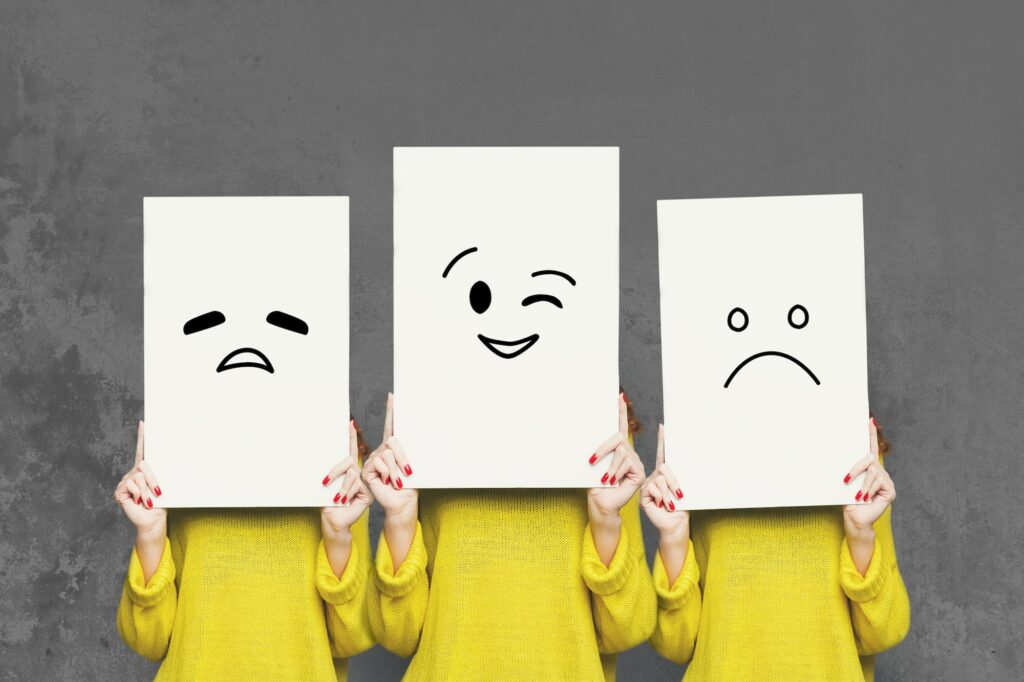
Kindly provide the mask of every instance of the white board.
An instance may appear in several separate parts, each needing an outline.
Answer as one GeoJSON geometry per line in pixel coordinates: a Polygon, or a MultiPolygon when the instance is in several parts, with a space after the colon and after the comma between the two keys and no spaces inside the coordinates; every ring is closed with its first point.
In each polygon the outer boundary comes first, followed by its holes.
{"type": "Polygon", "coordinates": [[[658,201],[658,214],[666,461],[676,474],[685,496],[682,507],[693,509],[850,504],[858,487],[841,482],[849,467],[869,452],[862,207],[861,195],[838,195],[658,201]]]}
{"type": "Polygon", "coordinates": [[[407,482],[416,487],[588,487],[598,484],[603,469],[588,465],[590,453],[617,430],[618,360],[618,148],[396,148],[394,152],[394,292],[395,432],[413,463],[414,474],[407,482]]]}
{"type": "Polygon", "coordinates": [[[164,197],[144,199],[145,380],[146,459],[153,467],[164,494],[153,502],[169,507],[321,506],[330,503],[334,492],[319,484],[328,470],[348,454],[349,261],[348,197],[164,197]]]}

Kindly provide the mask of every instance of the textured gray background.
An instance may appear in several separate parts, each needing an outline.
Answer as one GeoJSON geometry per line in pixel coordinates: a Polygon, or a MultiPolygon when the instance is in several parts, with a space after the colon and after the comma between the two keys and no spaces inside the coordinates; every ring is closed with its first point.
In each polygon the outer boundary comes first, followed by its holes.
{"type": "MultiPolygon", "coordinates": [[[[131,460],[134,424],[142,409],[142,196],[149,194],[350,194],[352,198],[352,396],[356,417],[374,434],[381,426],[383,397],[391,382],[391,149],[393,145],[620,144],[622,177],[621,374],[644,419],[653,425],[661,411],[655,198],[863,191],[865,198],[871,401],[896,445],[891,467],[900,489],[894,529],[915,613],[908,641],[879,659],[881,679],[1022,679],[1024,536],[1020,522],[1024,328],[1020,302],[1024,287],[1024,8],[1019,2],[697,3],[264,2],[246,3],[1,0],[0,13],[0,669],[4,678],[145,678],[155,670],[120,643],[113,617],[132,534],[110,501],[111,489],[131,460]]],[[[643,645],[620,659],[621,680],[676,680],[682,673],[643,645]]],[[[378,649],[353,661],[352,679],[396,679],[403,663],[378,649]]],[[[650,460],[650,432],[638,445],[650,460]]]]}

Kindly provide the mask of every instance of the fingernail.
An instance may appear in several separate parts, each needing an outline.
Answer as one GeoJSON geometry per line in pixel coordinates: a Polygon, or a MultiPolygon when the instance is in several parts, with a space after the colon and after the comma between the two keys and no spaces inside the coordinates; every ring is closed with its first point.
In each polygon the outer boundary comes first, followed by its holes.
{"type": "Polygon", "coordinates": [[[849,483],[851,479],[851,475],[849,473],[844,477],[843,482],[848,484],[849,483]]]}
{"type": "Polygon", "coordinates": [[[322,485],[325,486],[329,485],[330,479],[330,475],[326,475],[322,481],[322,485]]]}
{"type": "Polygon", "coordinates": [[[391,481],[391,479],[389,475],[384,481],[386,485],[389,485],[391,481]]]}
{"type": "Polygon", "coordinates": [[[607,472],[602,476],[601,481],[601,483],[606,483],[608,479],[609,475],[607,472]]]}
{"type": "Polygon", "coordinates": [[[677,497],[677,498],[681,499],[683,496],[681,489],[676,489],[675,493],[677,497]]]}
{"type": "Polygon", "coordinates": [[[151,498],[147,498],[146,503],[146,504],[148,508],[152,508],[153,507],[153,503],[151,498]]]}
{"type": "Polygon", "coordinates": [[[624,401],[628,403],[629,401],[627,394],[623,391],[621,394],[624,401]]]}
{"type": "Polygon", "coordinates": [[[137,498],[139,499],[135,499],[136,504],[141,505],[141,498],[137,498]]]}
{"type": "Polygon", "coordinates": [[[855,499],[859,501],[861,498],[863,494],[862,491],[858,491],[855,497],[855,499]]]}
{"type": "Polygon", "coordinates": [[[358,431],[359,427],[358,422],[353,417],[352,421],[353,425],[358,431]]]}
{"type": "Polygon", "coordinates": [[[590,456],[589,460],[589,464],[593,465],[597,460],[598,458],[596,454],[597,453],[595,453],[590,456]]]}
{"type": "Polygon", "coordinates": [[[347,495],[343,497],[342,496],[341,503],[343,504],[347,504],[347,495]]]}
{"type": "Polygon", "coordinates": [[[336,505],[338,503],[341,496],[341,495],[342,494],[338,493],[334,496],[333,501],[336,505]]]}
{"type": "Polygon", "coordinates": [[[412,475],[412,469],[410,465],[406,465],[404,468],[405,473],[408,475],[412,475]]]}
{"type": "Polygon", "coordinates": [[[863,501],[868,502],[869,500],[869,495],[867,494],[865,494],[863,498],[863,501]]]}
{"type": "Polygon", "coordinates": [[[398,489],[402,489],[403,486],[402,481],[400,477],[396,477],[396,485],[398,489]]]}
{"type": "Polygon", "coordinates": [[[612,485],[614,485],[616,480],[616,477],[613,475],[610,479],[609,483],[612,485]]]}
{"type": "Polygon", "coordinates": [[[155,494],[159,497],[160,496],[162,495],[162,492],[159,486],[156,486],[154,489],[155,494]]]}
{"type": "Polygon", "coordinates": [[[662,508],[664,508],[664,503],[663,501],[659,501],[658,506],[662,508]]]}
{"type": "Polygon", "coordinates": [[[871,417],[872,426],[873,425],[877,427],[877,423],[874,417],[871,417]]]}
{"type": "Polygon", "coordinates": [[[675,506],[673,501],[669,500],[669,506],[671,511],[673,511],[675,510],[675,506]]]}

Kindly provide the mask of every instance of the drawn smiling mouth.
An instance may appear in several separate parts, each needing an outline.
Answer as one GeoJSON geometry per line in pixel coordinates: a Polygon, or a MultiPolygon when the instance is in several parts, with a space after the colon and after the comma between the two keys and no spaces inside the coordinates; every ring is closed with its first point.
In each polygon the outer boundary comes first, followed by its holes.
{"type": "Polygon", "coordinates": [[[261,369],[269,373],[274,373],[274,369],[270,361],[263,353],[256,349],[252,348],[239,348],[226,356],[217,367],[216,371],[219,373],[226,370],[239,368],[250,367],[261,369]],[[240,360],[236,362],[236,358],[240,360]]]}
{"type": "Polygon", "coordinates": [[[504,341],[487,337],[482,334],[477,334],[480,341],[492,352],[502,358],[507,359],[515,358],[523,353],[539,340],[539,334],[534,334],[515,341],[504,341]],[[500,347],[512,350],[502,350],[498,348],[500,347]]]}
{"type": "Polygon", "coordinates": [[[775,356],[784,358],[794,363],[806,372],[816,385],[820,385],[820,381],[812,371],[803,363],[794,357],[785,353],[777,351],[764,351],[750,356],[742,362],[734,369],[725,382],[724,388],[728,388],[731,382],[741,369],[751,362],[757,359],[768,356],[775,356]]]}

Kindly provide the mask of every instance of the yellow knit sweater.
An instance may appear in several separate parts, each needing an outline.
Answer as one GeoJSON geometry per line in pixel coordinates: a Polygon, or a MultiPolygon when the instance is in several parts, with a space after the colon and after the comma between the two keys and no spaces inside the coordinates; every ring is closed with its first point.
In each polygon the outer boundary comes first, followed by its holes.
{"type": "Polygon", "coordinates": [[[875,523],[876,542],[869,568],[862,577],[853,563],[845,538],[841,507],[694,512],[691,517],[691,543],[680,575],[670,587],[660,555],[655,559],[654,578],[658,599],[658,623],[651,643],[662,655],[678,663],[690,661],[685,680],[873,680],[874,655],[898,644],[908,632],[910,617],[909,599],[896,562],[889,510],[875,523]]]}
{"type": "Polygon", "coordinates": [[[638,500],[636,496],[622,509],[622,530],[617,550],[608,568],[597,555],[588,522],[585,490],[486,490],[482,491],[421,491],[417,532],[408,556],[395,573],[386,541],[382,534],[368,596],[368,609],[373,633],[382,645],[401,656],[414,656],[406,675],[406,680],[614,680],[616,654],[648,639],[655,625],[655,596],[641,538],[638,500]]]}
{"type": "Polygon", "coordinates": [[[366,513],[353,527],[353,545],[348,563],[340,580],[332,572],[321,539],[319,509],[225,510],[171,510],[168,535],[160,564],[149,582],[145,583],[139,558],[133,549],[117,615],[118,628],[124,641],[136,652],[152,660],[164,659],[156,679],[337,680],[346,677],[346,658],[369,648],[372,642],[364,606],[369,568],[369,545],[366,513]]]}

